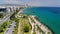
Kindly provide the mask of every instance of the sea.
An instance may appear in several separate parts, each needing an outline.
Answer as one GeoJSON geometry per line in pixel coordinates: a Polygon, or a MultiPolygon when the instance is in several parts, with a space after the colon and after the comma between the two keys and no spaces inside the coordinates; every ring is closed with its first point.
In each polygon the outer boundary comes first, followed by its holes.
{"type": "Polygon", "coordinates": [[[33,15],[37,16],[38,20],[42,22],[40,23],[43,23],[45,25],[47,25],[50,30],[55,34],[60,34],[60,7],[29,7],[25,9],[24,9],[22,13],[24,14],[33,15]]]}

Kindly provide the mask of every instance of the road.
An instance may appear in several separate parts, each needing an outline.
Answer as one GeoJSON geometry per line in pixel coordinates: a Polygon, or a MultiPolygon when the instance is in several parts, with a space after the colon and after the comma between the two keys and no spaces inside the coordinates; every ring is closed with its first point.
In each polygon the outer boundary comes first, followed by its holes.
{"type": "Polygon", "coordinates": [[[20,14],[22,12],[24,12],[22,11],[26,9],[24,8],[20,10],[17,14],[20,14]]]}
{"type": "Polygon", "coordinates": [[[10,19],[10,17],[11,16],[7,15],[0,21],[0,25],[4,23],[6,21],[10,19]]]}
{"type": "Polygon", "coordinates": [[[1,26],[4,22],[9,20],[11,15],[15,12],[10,13],[12,14],[7,14],[1,21],[0,19],[0,24],[1,26]]]}
{"type": "Polygon", "coordinates": [[[20,34],[20,21],[19,23],[18,30],[18,34],[20,34]]]}
{"type": "Polygon", "coordinates": [[[17,23],[13,21],[12,22],[4,33],[5,34],[13,34],[14,31],[16,26],[15,24],[17,23]]]}

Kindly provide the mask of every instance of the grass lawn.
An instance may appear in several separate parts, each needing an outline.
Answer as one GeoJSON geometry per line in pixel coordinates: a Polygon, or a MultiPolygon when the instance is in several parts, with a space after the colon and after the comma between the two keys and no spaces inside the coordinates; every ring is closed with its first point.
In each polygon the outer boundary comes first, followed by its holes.
{"type": "Polygon", "coordinates": [[[47,33],[50,34],[50,32],[47,33]]]}
{"type": "Polygon", "coordinates": [[[16,28],[14,32],[14,34],[17,34],[18,32],[18,28],[16,28]]]}
{"type": "Polygon", "coordinates": [[[31,34],[31,29],[32,29],[30,24],[29,23],[28,18],[20,18],[19,22],[20,24],[20,34],[31,34]],[[24,31],[27,30],[28,30],[28,32],[24,31]]]}

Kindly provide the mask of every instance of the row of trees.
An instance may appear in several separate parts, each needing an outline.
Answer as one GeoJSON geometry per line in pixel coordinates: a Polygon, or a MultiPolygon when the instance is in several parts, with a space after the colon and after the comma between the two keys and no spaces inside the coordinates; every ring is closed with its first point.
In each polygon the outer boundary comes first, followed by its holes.
{"type": "Polygon", "coordinates": [[[7,22],[4,22],[0,27],[0,33],[3,32],[4,32],[4,30],[7,26],[8,25],[7,22]]]}
{"type": "Polygon", "coordinates": [[[4,17],[2,12],[1,14],[0,12],[0,18],[3,18],[4,17]]]}

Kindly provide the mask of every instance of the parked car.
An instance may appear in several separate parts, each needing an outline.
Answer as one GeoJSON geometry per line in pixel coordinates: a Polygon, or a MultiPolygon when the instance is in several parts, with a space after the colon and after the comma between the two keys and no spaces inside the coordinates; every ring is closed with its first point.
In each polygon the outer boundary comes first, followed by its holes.
{"type": "Polygon", "coordinates": [[[13,25],[9,25],[9,27],[7,28],[9,28],[13,25]]]}

